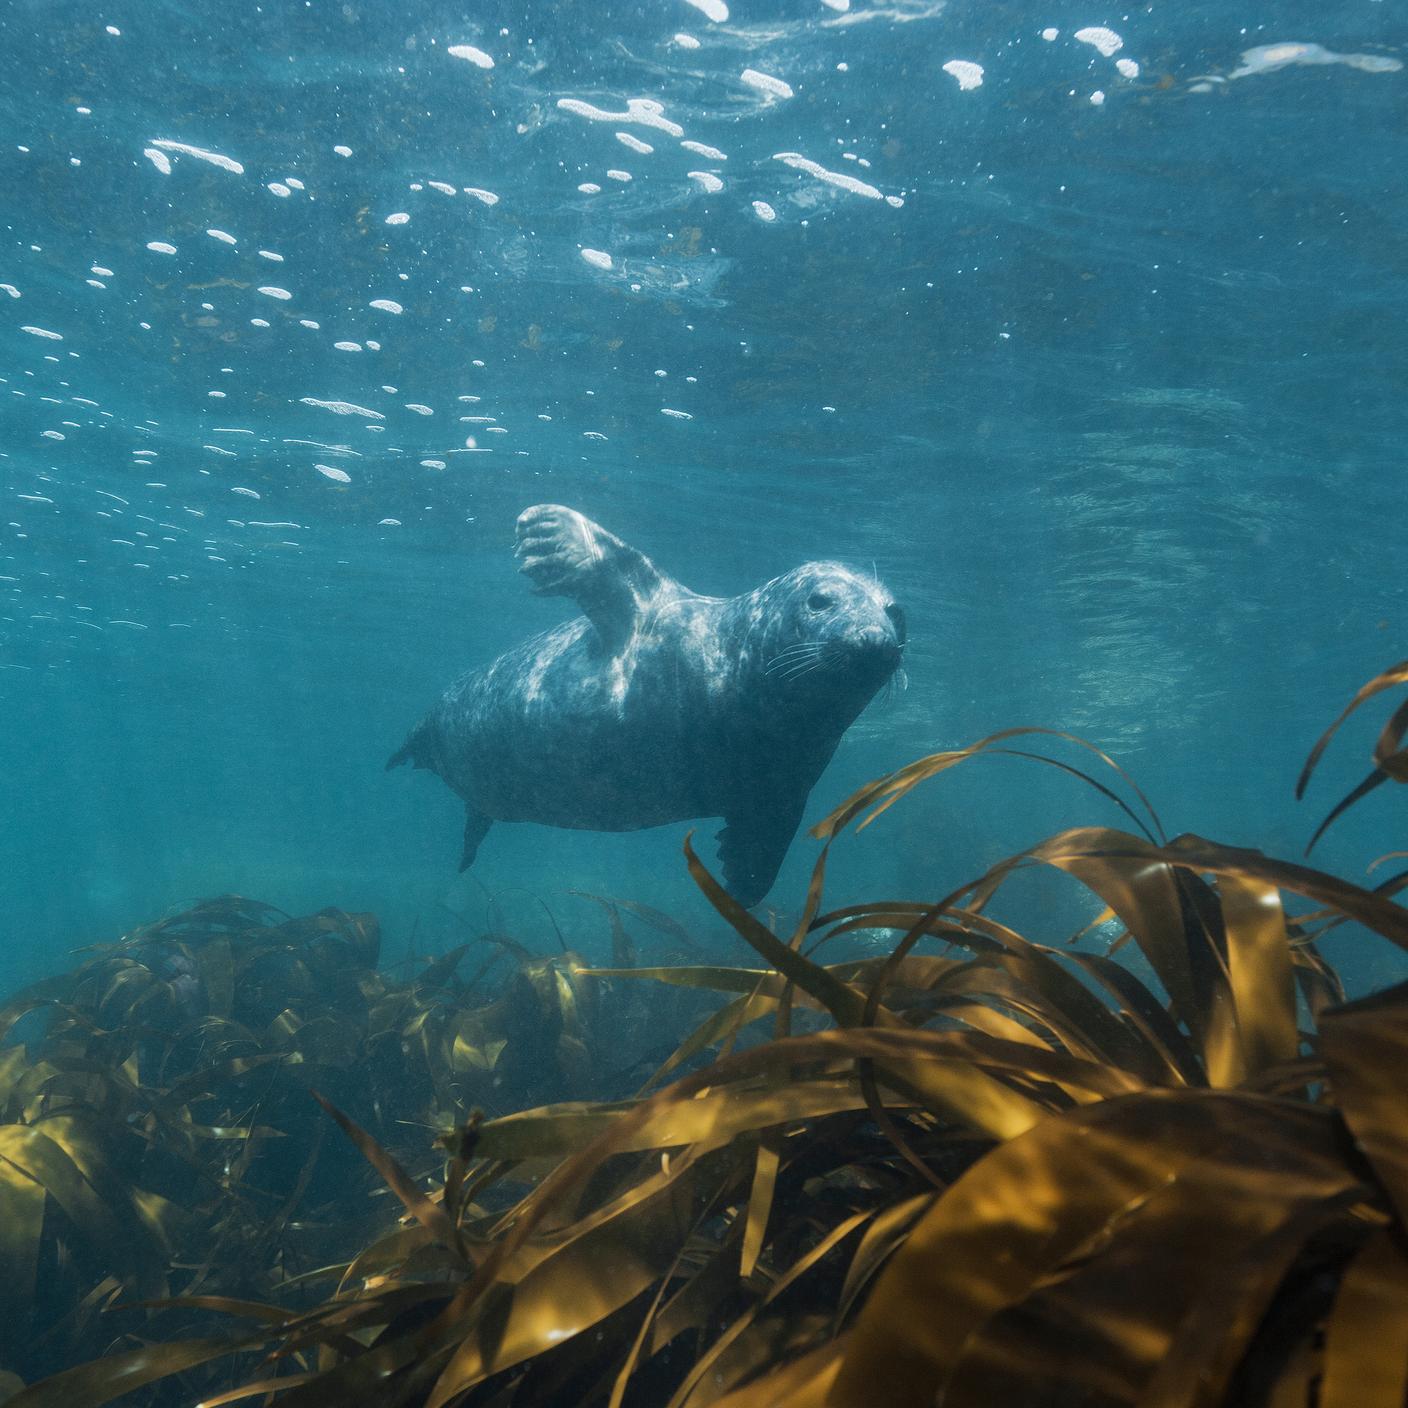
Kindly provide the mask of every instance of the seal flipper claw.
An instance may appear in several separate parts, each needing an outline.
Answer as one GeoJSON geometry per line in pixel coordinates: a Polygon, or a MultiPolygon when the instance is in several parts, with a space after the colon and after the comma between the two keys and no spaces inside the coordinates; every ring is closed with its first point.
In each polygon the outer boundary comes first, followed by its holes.
{"type": "Polygon", "coordinates": [[[761,806],[756,810],[731,813],[725,818],[726,826],[718,833],[719,857],[723,865],[725,885],[731,895],[747,909],[762,901],[771,888],[801,820],[803,804],[761,806]]]}
{"type": "Polygon", "coordinates": [[[570,596],[590,620],[608,653],[618,654],[627,643],[643,610],[670,581],[640,552],[578,512],[560,505],[544,504],[527,508],[517,519],[515,552],[535,594],[570,596]]]}
{"type": "Polygon", "coordinates": [[[479,812],[471,804],[466,804],[466,814],[464,830],[462,855],[459,867],[461,873],[473,864],[479,846],[493,824],[492,819],[479,812]]]}

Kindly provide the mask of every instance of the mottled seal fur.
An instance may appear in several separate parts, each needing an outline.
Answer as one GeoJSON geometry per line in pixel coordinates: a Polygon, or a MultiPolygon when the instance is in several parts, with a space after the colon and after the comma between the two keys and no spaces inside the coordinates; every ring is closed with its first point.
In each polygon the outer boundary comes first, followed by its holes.
{"type": "Polygon", "coordinates": [[[386,766],[409,762],[437,773],[467,804],[461,870],[469,866],[493,821],[528,821],[565,828],[626,831],[703,817],[723,817],[719,851],[726,885],[738,901],[751,906],[768,893],[802,816],[807,797],[847,728],[899,666],[905,643],[905,616],[882,585],[835,562],[810,562],[745,594],[725,599],[700,596],[663,573],[643,554],[572,509],[539,504],[517,520],[516,552],[536,594],[570,596],[584,614],[528,641],[453,682],[386,766]]]}

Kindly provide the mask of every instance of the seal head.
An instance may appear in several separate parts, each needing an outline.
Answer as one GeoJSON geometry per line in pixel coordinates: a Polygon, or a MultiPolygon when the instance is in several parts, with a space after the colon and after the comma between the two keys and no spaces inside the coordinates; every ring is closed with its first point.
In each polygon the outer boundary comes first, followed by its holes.
{"type": "Polygon", "coordinates": [[[757,903],[769,889],[800,821],[808,794],[849,726],[900,664],[905,644],[905,616],[883,585],[835,562],[808,563],[749,592],[727,600],[696,594],[662,572],[645,555],[570,508],[540,504],[518,519],[516,552],[535,593],[572,597],[583,615],[508,651],[492,663],[455,681],[390,761],[435,770],[467,803],[462,869],[471,863],[492,822],[527,820],[560,827],[623,831],[709,816],[724,818],[719,847],[728,889],[744,904],[757,903]]]}
{"type": "Polygon", "coordinates": [[[864,691],[866,701],[899,668],[907,637],[904,611],[876,579],[866,578],[838,562],[816,562],[795,569],[761,588],[761,638],[765,655],[764,674],[778,685],[789,686],[816,675],[811,687],[829,686],[840,692],[864,691]]]}

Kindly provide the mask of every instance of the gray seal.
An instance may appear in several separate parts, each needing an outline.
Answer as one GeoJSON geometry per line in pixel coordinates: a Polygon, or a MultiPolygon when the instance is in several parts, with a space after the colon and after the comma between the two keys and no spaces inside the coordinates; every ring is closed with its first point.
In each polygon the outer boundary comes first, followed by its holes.
{"type": "Polygon", "coordinates": [[[881,583],[834,562],[809,562],[745,594],[725,599],[698,595],[660,571],[646,556],[571,508],[538,504],[517,519],[515,552],[535,594],[569,596],[584,614],[524,642],[455,681],[387,763],[434,770],[467,805],[461,870],[469,867],[493,821],[527,821],[564,828],[628,831],[703,817],[722,817],[719,852],[728,891],[745,906],[758,903],[772,886],[811,791],[845,731],[900,665],[907,636],[904,613],[881,583]]]}

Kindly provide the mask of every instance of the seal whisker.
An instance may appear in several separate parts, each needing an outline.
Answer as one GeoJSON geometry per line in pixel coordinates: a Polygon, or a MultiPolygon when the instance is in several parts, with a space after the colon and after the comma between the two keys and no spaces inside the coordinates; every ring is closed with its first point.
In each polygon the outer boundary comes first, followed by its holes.
{"type": "Polygon", "coordinates": [[[821,668],[828,663],[824,655],[819,654],[782,673],[781,678],[786,681],[794,680],[821,668]]]}
{"type": "Polygon", "coordinates": [[[770,659],[764,669],[764,674],[771,674],[802,661],[811,660],[821,654],[824,648],[820,643],[810,642],[788,647],[770,659]]]}
{"type": "Polygon", "coordinates": [[[768,662],[767,668],[772,669],[800,659],[807,659],[818,653],[818,649],[803,651],[797,651],[775,657],[768,662]]]}

